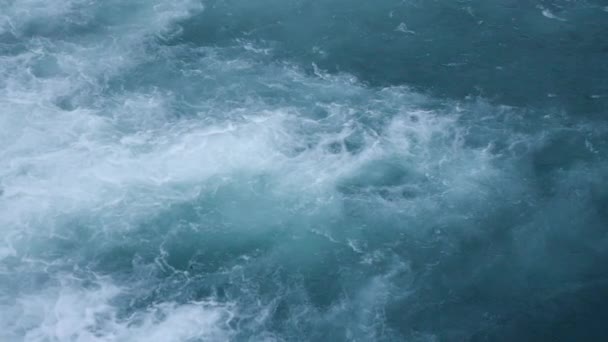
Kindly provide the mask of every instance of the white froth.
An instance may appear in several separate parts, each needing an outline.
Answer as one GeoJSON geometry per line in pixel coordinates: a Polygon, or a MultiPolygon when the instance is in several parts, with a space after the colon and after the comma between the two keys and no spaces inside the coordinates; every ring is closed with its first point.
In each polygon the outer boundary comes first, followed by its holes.
{"type": "Polygon", "coordinates": [[[95,342],[126,341],[172,341],[209,340],[216,341],[229,339],[232,333],[229,324],[233,317],[235,308],[229,304],[222,305],[212,302],[193,302],[182,304],[168,302],[154,305],[145,310],[122,317],[113,302],[126,290],[112,284],[107,278],[84,288],[83,283],[65,277],[61,282],[61,286],[48,288],[38,293],[19,298],[16,307],[7,308],[0,326],[6,338],[20,338],[9,332],[26,331],[22,339],[28,342],[57,341],[95,342]]]}
{"type": "Polygon", "coordinates": [[[547,18],[556,20],[561,21],[568,21],[564,18],[560,17],[556,15],[548,9],[544,8],[541,8],[541,14],[547,18]]]}

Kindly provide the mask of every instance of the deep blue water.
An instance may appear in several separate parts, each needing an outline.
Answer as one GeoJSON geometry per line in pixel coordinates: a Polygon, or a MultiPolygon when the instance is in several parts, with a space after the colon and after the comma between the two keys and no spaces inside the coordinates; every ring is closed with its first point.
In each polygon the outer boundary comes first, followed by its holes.
{"type": "Polygon", "coordinates": [[[424,0],[0,0],[0,341],[603,341],[608,339],[608,141],[608,1],[424,0]]]}

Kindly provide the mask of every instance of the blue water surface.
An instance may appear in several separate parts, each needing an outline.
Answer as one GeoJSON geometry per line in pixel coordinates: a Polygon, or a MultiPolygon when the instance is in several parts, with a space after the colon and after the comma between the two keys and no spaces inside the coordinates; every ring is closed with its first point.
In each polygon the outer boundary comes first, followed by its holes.
{"type": "Polygon", "coordinates": [[[0,341],[602,341],[608,339],[605,326],[608,315],[608,2],[601,0],[458,0],[0,0],[0,341]]]}

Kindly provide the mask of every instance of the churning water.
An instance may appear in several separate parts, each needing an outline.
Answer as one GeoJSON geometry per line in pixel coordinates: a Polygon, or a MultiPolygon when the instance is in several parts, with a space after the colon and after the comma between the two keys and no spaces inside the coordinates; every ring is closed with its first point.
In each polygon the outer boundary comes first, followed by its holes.
{"type": "Polygon", "coordinates": [[[607,339],[608,289],[608,3],[603,0],[128,0],[0,0],[0,341],[597,341],[607,339]]]}

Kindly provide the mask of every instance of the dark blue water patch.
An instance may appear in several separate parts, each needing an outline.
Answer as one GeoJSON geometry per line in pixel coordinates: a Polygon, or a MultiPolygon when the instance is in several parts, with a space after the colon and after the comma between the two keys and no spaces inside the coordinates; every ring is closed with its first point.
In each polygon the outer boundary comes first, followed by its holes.
{"type": "Polygon", "coordinates": [[[371,85],[408,84],[441,96],[461,98],[471,95],[481,95],[500,103],[515,105],[560,106],[574,113],[600,113],[606,109],[608,91],[606,58],[608,51],[607,13],[602,10],[601,3],[557,1],[549,2],[526,2],[506,0],[492,3],[474,1],[456,2],[387,1],[377,3],[334,1],[294,1],[284,2],[266,1],[246,3],[235,1],[213,1],[208,3],[205,11],[181,23],[184,32],[169,44],[184,43],[200,46],[224,46],[234,44],[236,40],[246,40],[269,47],[276,58],[294,60],[309,69],[313,62],[327,71],[352,73],[371,85]],[[560,19],[552,19],[542,14],[547,11],[560,19]]]}

